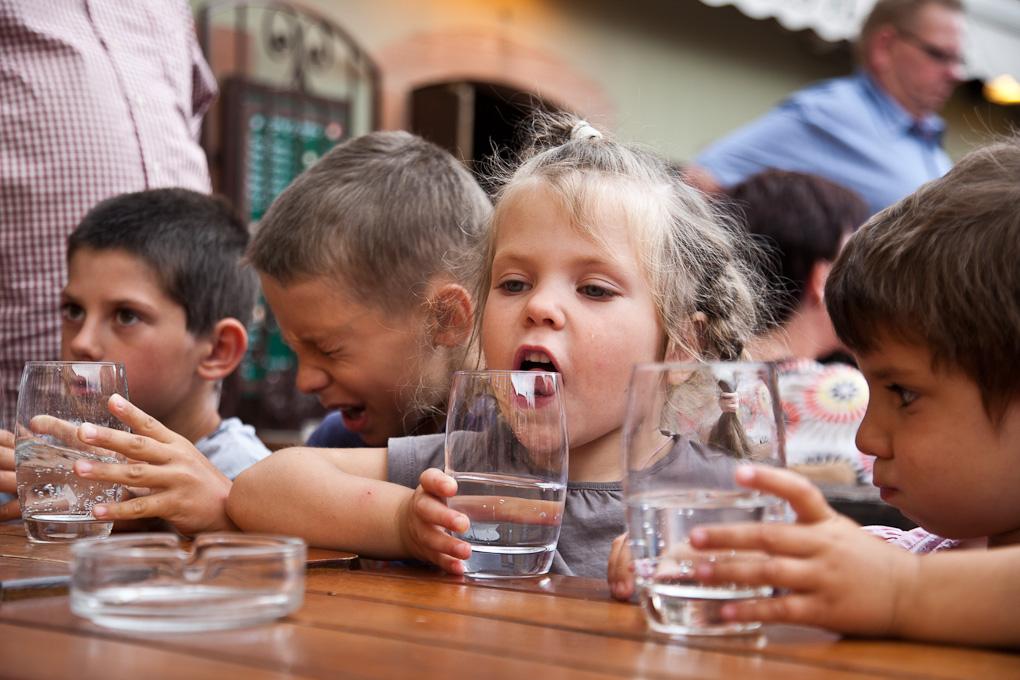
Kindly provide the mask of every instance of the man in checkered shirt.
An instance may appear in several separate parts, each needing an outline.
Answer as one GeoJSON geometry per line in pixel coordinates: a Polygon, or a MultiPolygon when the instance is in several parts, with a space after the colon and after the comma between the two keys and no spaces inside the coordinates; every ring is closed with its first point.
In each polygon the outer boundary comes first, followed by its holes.
{"type": "Polygon", "coordinates": [[[0,376],[3,384],[7,428],[12,428],[18,383],[24,361],[59,358],[60,321],[59,293],[66,281],[65,239],[88,209],[102,199],[119,193],[176,185],[209,193],[210,183],[207,159],[197,140],[203,115],[219,92],[196,40],[193,16],[186,0],[0,0],[0,376]]]}

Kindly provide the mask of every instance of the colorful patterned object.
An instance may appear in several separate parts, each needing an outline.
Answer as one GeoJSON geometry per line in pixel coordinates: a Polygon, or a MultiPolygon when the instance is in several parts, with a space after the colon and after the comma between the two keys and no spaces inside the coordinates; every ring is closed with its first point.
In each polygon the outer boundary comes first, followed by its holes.
{"type": "Polygon", "coordinates": [[[856,432],[866,410],[868,401],[868,389],[866,381],[857,369],[845,364],[822,364],[807,358],[778,363],[780,394],[785,417],[787,465],[802,472],[818,481],[855,480],[859,483],[870,483],[873,458],[860,452],[855,445],[856,432]]]}

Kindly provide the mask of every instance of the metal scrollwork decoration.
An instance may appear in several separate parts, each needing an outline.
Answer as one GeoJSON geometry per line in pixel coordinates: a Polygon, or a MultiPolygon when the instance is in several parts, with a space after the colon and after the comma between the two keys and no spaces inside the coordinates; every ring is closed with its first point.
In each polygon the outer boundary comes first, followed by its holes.
{"type": "MultiPolygon", "coordinates": [[[[368,55],[343,28],[326,17],[288,2],[269,1],[212,0],[199,12],[203,44],[208,52],[213,42],[232,42],[234,54],[230,77],[237,77],[278,89],[287,89],[323,96],[366,97],[370,100],[369,109],[375,108],[379,84],[378,69],[368,55]],[[226,34],[232,35],[230,39],[221,37],[226,34]]],[[[365,126],[363,131],[377,128],[374,109],[371,123],[365,126]]]]}
{"type": "Polygon", "coordinates": [[[336,65],[337,49],[334,43],[339,39],[332,29],[331,25],[314,16],[301,19],[290,10],[281,8],[268,8],[263,14],[261,36],[267,54],[275,61],[290,64],[291,80],[296,89],[302,90],[306,88],[305,75],[308,71],[326,73],[336,65]]]}

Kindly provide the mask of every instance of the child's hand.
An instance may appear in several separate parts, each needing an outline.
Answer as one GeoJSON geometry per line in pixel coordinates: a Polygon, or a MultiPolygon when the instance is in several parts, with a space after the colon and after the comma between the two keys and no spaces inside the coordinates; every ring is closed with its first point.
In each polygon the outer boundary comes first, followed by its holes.
{"type": "Polygon", "coordinates": [[[614,598],[627,601],[635,593],[635,583],[632,559],[628,541],[628,534],[624,533],[613,540],[607,573],[609,587],[614,598]]]}
{"type": "Polygon", "coordinates": [[[109,410],[131,428],[131,433],[85,424],[79,428],[78,437],[83,442],[123,454],[131,460],[126,464],[109,464],[80,461],[75,463],[74,473],[83,478],[123,484],[129,487],[135,498],[117,503],[96,505],[92,510],[96,517],[115,521],[160,518],[170,522],[181,532],[187,535],[210,531],[237,531],[236,527],[226,514],[226,502],[232,482],[185,438],[173,432],[117,394],[109,399],[109,410]]]}
{"type": "Polygon", "coordinates": [[[749,603],[725,605],[721,613],[726,620],[801,623],[855,634],[886,635],[896,630],[896,617],[905,611],[898,603],[910,602],[912,576],[916,573],[918,558],[862,531],[857,524],[833,511],[818,489],[802,476],[783,470],[746,466],[738,469],[735,475],[740,485],[787,499],[798,516],[797,524],[766,523],[758,524],[704,525],[691,530],[690,544],[701,551],[723,549],[765,551],[769,556],[762,560],[704,563],[697,568],[697,578],[705,583],[737,582],[752,585],[766,585],[789,590],[788,594],[749,603]]]}
{"type": "MultiPolygon", "coordinates": [[[[5,430],[0,430],[0,492],[17,494],[17,486],[15,473],[14,440],[14,434],[5,430]]],[[[16,498],[0,506],[0,522],[21,518],[19,502],[16,498]]]]}
{"type": "Polygon", "coordinates": [[[399,523],[398,533],[406,551],[415,557],[436,564],[448,573],[459,575],[464,573],[463,560],[471,556],[470,544],[453,537],[447,532],[464,533],[469,529],[469,521],[467,516],[448,507],[443,499],[457,495],[456,481],[436,468],[431,468],[422,473],[419,485],[404,504],[398,518],[399,523]]]}

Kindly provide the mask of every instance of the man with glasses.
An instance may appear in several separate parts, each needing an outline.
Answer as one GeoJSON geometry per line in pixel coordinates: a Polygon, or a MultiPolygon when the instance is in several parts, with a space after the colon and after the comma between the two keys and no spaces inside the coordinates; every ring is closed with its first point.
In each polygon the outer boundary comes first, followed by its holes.
{"type": "Polygon", "coordinates": [[[823,81],[798,92],[762,116],[709,146],[697,159],[691,174],[706,188],[729,187],[765,169],[774,168],[821,175],[858,192],[875,213],[914,191],[919,185],[945,174],[952,165],[940,142],[945,123],[937,114],[963,76],[963,9],[962,0],[879,0],[865,21],[856,45],[859,68],[850,76],[823,81]]]}

